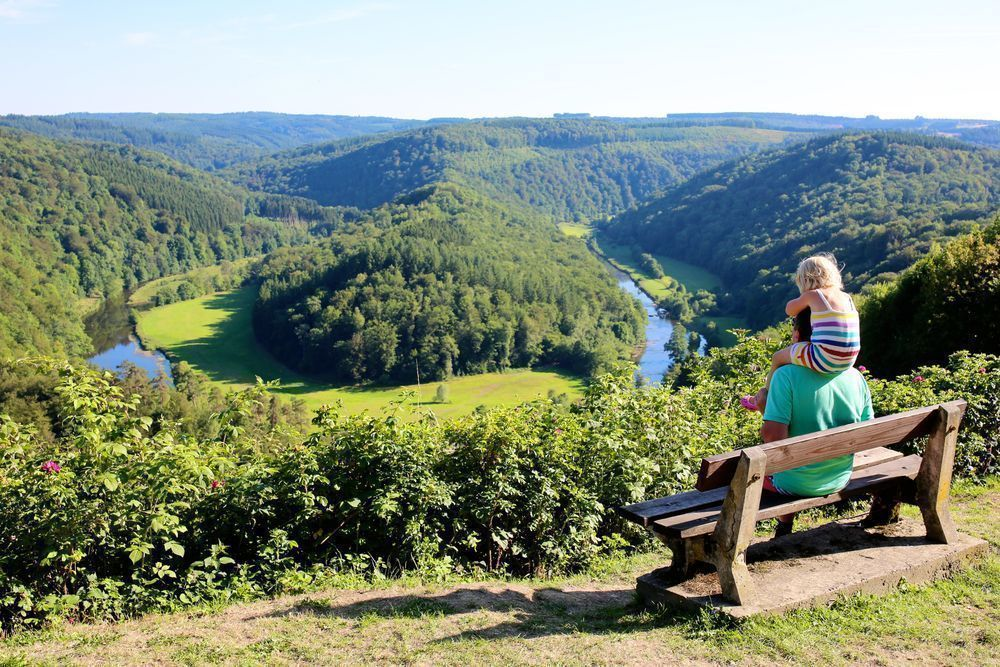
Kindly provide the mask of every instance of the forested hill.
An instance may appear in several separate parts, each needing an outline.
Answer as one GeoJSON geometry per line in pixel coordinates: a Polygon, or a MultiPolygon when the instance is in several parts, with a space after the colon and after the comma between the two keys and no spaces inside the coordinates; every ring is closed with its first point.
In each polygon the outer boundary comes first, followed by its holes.
{"type": "Polygon", "coordinates": [[[245,214],[245,209],[281,209],[292,214],[299,201],[254,200],[247,191],[157,155],[119,146],[54,141],[19,131],[0,128],[0,356],[39,352],[84,356],[91,352],[77,307],[81,297],[102,297],[152,279],[224,260],[259,254],[306,237],[305,223],[279,222],[245,214]]]}
{"type": "MultiPolygon", "coordinates": [[[[873,286],[861,306],[862,327],[865,334],[861,360],[883,377],[904,373],[921,365],[944,364],[955,350],[1000,354],[1000,216],[992,224],[934,249],[894,281],[873,286]]],[[[997,391],[988,378],[981,377],[984,393],[997,391]]]]}
{"type": "Polygon", "coordinates": [[[83,113],[54,116],[0,116],[0,125],[14,127],[52,138],[107,142],[127,145],[158,151],[189,165],[210,170],[298,146],[363,135],[402,130],[424,124],[420,121],[393,118],[316,115],[298,115],[262,112],[216,114],[83,113]]]}
{"type": "Polygon", "coordinates": [[[565,220],[601,217],[625,209],[663,189],[723,161],[798,138],[792,133],[743,127],[681,127],[665,122],[625,123],[608,120],[568,119],[503,119],[428,127],[392,134],[305,147],[234,167],[229,173],[234,180],[253,189],[311,197],[323,204],[374,207],[425,184],[446,180],[458,182],[496,198],[523,202],[565,220]]]}
{"type": "Polygon", "coordinates": [[[436,183],[371,212],[365,219],[323,244],[276,251],[265,260],[254,319],[257,338],[279,358],[296,369],[349,381],[382,380],[413,381],[550,363],[585,374],[607,369],[614,361],[626,359],[643,338],[645,315],[635,300],[618,287],[580,240],[565,237],[545,218],[529,211],[514,210],[461,186],[436,183]]]}
{"type": "Polygon", "coordinates": [[[834,135],[731,162],[693,178],[652,201],[609,222],[604,230],[612,239],[696,263],[721,275],[733,292],[728,307],[747,316],[756,328],[782,318],[784,301],[796,293],[790,277],[799,259],[814,251],[833,251],[846,266],[848,287],[855,290],[876,278],[890,278],[926,253],[934,240],[970,231],[1000,206],[1000,153],[952,141],[899,133],[834,135]]]}
{"type": "Polygon", "coordinates": [[[931,136],[944,136],[987,147],[1000,148],[1000,121],[994,120],[924,118],[920,116],[909,119],[884,119],[877,116],[855,117],[748,112],[744,113],[693,113],[671,114],[667,117],[671,122],[681,123],[731,125],[776,129],[789,131],[825,133],[847,131],[859,132],[870,131],[905,131],[931,136]]]}

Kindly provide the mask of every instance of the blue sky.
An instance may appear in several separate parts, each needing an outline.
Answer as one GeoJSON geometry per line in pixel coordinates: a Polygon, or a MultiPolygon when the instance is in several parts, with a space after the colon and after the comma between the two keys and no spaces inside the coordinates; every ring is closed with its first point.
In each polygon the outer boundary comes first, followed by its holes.
{"type": "Polygon", "coordinates": [[[605,1],[348,0],[325,2],[198,1],[0,0],[0,113],[59,113],[73,111],[130,111],[215,112],[253,110],[407,117],[543,115],[583,111],[601,115],[651,116],[690,111],[775,111],[853,115],[1000,118],[1000,11],[995,0],[950,0],[946,2],[879,0],[605,1]]]}

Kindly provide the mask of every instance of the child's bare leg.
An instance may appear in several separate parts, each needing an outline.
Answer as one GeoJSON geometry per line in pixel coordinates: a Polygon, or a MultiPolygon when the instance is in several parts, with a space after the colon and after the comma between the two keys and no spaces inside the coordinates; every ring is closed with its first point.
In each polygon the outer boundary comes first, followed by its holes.
{"type": "Polygon", "coordinates": [[[778,351],[773,355],[771,367],[766,379],[765,385],[757,394],[755,398],[756,404],[762,413],[766,406],[767,395],[774,372],[782,366],[791,364],[791,347],[787,347],[778,351]]]}
{"type": "Polygon", "coordinates": [[[771,368],[768,374],[764,387],[765,389],[769,389],[772,377],[775,371],[782,366],[792,364],[791,351],[791,347],[790,346],[773,353],[771,368]]]}

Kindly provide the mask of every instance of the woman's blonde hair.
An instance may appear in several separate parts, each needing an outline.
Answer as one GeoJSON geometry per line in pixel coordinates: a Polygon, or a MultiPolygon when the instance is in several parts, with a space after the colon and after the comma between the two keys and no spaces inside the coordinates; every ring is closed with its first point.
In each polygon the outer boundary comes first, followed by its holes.
{"type": "Polygon", "coordinates": [[[843,289],[843,284],[841,274],[834,255],[827,253],[807,257],[800,262],[795,277],[795,282],[801,292],[825,288],[832,288],[843,289]]]}

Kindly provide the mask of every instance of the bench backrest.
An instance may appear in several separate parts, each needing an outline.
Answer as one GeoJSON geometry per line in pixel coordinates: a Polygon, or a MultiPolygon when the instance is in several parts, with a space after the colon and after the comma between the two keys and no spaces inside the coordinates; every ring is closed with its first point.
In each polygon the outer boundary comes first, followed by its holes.
{"type": "MultiPolygon", "coordinates": [[[[767,443],[759,446],[767,456],[766,471],[768,475],[848,454],[852,454],[878,447],[892,447],[930,434],[939,422],[939,406],[935,405],[809,434],[767,443]]],[[[740,450],[703,459],[696,487],[701,492],[729,485],[739,461],[740,450]]],[[[965,401],[959,400],[941,404],[959,409],[963,415],[967,405],[965,401]]]]}

